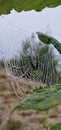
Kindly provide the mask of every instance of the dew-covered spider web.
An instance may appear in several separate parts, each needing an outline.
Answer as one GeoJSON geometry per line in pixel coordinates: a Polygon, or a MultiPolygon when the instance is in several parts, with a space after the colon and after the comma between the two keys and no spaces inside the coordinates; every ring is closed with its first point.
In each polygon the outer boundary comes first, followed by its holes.
{"type": "MultiPolygon", "coordinates": [[[[56,57],[53,52],[52,48],[49,48],[51,47],[45,45],[44,43],[40,42],[36,34],[31,33],[33,32],[28,32],[10,23],[8,24],[7,20],[4,26],[3,26],[1,31],[0,32],[0,59],[3,60],[7,76],[10,81],[14,91],[16,95],[20,100],[24,96],[30,91],[31,91],[36,88],[43,87],[48,87],[50,85],[57,84],[61,83],[61,72],[59,71],[57,71],[58,61],[56,58],[56,57]]],[[[2,21],[3,23],[4,25],[4,21],[2,21]]]]}

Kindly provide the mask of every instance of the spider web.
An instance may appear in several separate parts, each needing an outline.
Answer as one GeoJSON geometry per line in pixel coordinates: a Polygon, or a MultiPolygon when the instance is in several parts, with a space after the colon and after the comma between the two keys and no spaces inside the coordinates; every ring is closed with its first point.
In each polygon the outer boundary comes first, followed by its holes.
{"type": "MultiPolygon", "coordinates": [[[[35,38],[34,34],[31,33],[21,29],[16,26],[11,24],[11,23],[6,22],[6,25],[5,25],[0,33],[0,55],[1,59],[3,59],[4,64],[6,71],[7,76],[10,81],[14,91],[16,95],[20,100],[30,91],[31,91],[37,87],[37,88],[41,87],[45,87],[51,85],[59,83],[61,83],[61,73],[57,71],[56,66],[57,68],[57,61],[55,60],[55,56],[53,54],[52,50],[50,50],[48,46],[46,46],[39,41],[35,38]]],[[[3,22],[4,24],[4,21],[3,22]]]]}

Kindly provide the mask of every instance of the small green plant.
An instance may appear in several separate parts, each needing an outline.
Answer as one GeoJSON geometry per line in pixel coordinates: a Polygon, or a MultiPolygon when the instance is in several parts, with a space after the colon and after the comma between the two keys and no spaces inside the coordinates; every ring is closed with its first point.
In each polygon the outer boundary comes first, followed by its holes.
{"type": "Polygon", "coordinates": [[[49,118],[56,118],[58,116],[56,115],[52,114],[54,115],[50,115],[49,118]]]}
{"type": "Polygon", "coordinates": [[[46,128],[44,129],[48,130],[48,125],[47,124],[43,124],[43,128],[46,128]]]}
{"type": "Polygon", "coordinates": [[[41,123],[45,123],[47,121],[47,117],[42,117],[41,121],[43,122],[41,123]]]}
{"type": "Polygon", "coordinates": [[[42,116],[41,122],[42,120],[43,128],[45,128],[47,130],[48,130],[48,123],[47,125],[48,116],[44,116],[43,118],[42,116]]]}
{"type": "Polygon", "coordinates": [[[6,130],[19,130],[21,126],[21,122],[20,121],[8,120],[7,125],[7,126],[6,130]]]}
{"type": "Polygon", "coordinates": [[[57,123],[59,124],[54,124],[51,128],[50,130],[61,130],[61,123],[57,123]]]}

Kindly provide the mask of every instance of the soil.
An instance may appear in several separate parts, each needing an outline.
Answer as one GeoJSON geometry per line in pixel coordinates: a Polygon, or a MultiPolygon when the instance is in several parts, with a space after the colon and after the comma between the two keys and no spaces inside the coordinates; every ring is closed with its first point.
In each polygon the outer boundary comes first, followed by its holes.
{"type": "Polygon", "coordinates": [[[43,111],[43,112],[33,110],[19,111],[14,112],[11,114],[12,109],[17,105],[20,103],[20,102],[15,95],[12,89],[12,88],[11,84],[6,75],[6,73],[4,69],[0,69],[0,130],[12,130],[7,128],[8,122],[8,120],[19,121],[20,121],[20,128],[14,130],[50,130],[50,128],[53,124],[57,123],[61,123],[61,105],[55,107],[47,111],[43,111]]]}

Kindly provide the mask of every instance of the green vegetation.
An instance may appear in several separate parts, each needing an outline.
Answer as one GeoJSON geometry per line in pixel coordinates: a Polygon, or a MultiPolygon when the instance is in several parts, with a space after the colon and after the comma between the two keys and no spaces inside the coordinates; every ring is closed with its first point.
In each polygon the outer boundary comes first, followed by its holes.
{"type": "Polygon", "coordinates": [[[61,130],[61,123],[59,123],[54,125],[53,125],[50,130],[61,130]]]}
{"type": "Polygon", "coordinates": [[[20,121],[8,120],[7,125],[7,126],[6,130],[19,130],[21,126],[21,122],[20,121]]]}
{"type": "Polygon", "coordinates": [[[38,11],[39,11],[46,7],[53,7],[57,6],[61,4],[61,0],[45,0],[47,1],[43,0],[0,0],[0,14],[6,14],[10,12],[10,10],[14,9],[13,8],[18,11],[26,10],[30,10],[34,9],[38,11]]]}
{"type": "Polygon", "coordinates": [[[36,90],[34,90],[34,91],[29,93],[26,98],[22,101],[20,105],[15,107],[13,110],[13,111],[18,110],[34,109],[37,110],[44,111],[49,109],[60,104],[61,104],[61,87],[59,84],[58,86],[57,84],[57,88],[56,88],[55,84],[54,86],[50,86],[49,88],[45,87],[47,88],[41,88],[43,89],[40,88],[36,90]],[[60,90],[59,87],[60,86],[60,90]]]}
{"type": "Polygon", "coordinates": [[[53,43],[53,46],[57,49],[60,54],[61,54],[61,43],[52,37],[40,32],[37,32],[38,37],[43,43],[47,44],[47,45],[51,43],[52,45],[53,43]]]}
{"type": "Polygon", "coordinates": [[[49,118],[52,118],[50,119],[55,118],[58,116],[56,115],[52,114],[54,115],[50,115],[49,118]]]}
{"type": "Polygon", "coordinates": [[[41,121],[43,124],[47,122],[48,117],[47,116],[43,116],[45,117],[42,117],[41,121]]]}

